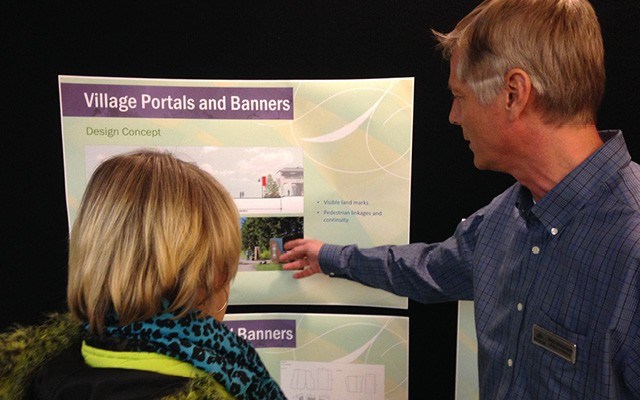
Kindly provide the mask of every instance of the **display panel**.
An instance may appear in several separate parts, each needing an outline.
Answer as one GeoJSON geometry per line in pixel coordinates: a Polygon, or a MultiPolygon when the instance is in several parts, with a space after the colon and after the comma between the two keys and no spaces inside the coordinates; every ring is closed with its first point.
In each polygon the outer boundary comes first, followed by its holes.
{"type": "Polygon", "coordinates": [[[378,400],[408,399],[408,317],[320,314],[228,314],[224,321],[227,326],[254,345],[271,374],[281,386],[288,399],[295,400],[325,399],[378,400]]]}
{"type": "Polygon", "coordinates": [[[59,76],[68,214],[71,225],[89,176],[98,163],[107,157],[138,148],[163,148],[185,160],[196,163],[220,181],[232,195],[240,212],[244,250],[239,254],[240,266],[229,304],[327,304],[406,308],[408,299],[342,279],[334,279],[318,274],[303,280],[295,280],[275,262],[285,240],[303,236],[338,244],[357,244],[364,247],[386,244],[406,244],[409,239],[409,222],[413,96],[413,78],[313,81],[232,81],[145,79],[59,76]]]}

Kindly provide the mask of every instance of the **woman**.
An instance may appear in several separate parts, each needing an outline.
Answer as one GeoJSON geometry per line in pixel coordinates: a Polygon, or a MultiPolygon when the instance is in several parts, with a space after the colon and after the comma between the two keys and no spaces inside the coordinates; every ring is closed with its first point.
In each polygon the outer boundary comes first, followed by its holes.
{"type": "Polygon", "coordinates": [[[254,349],[220,323],[226,312],[230,283],[235,276],[241,252],[238,214],[234,203],[225,189],[216,180],[193,164],[182,161],[169,154],[155,151],[139,151],[108,159],[97,168],[87,187],[70,236],[67,302],[72,315],[53,316],[44,326],[24,328],[2,335],[0,354],[0,397],[52,399],[82,398],[87,399],[198,398],[283,399],[282,391],[269,375],[254,349]]]}

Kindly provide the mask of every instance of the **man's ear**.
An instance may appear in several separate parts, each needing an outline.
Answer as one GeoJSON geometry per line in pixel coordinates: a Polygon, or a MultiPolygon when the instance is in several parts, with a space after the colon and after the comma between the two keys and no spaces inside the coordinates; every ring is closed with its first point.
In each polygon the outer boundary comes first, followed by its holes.
{"type": "Polygon", "coordinates": [[[506,91],[504,100],[505,108],[509,114],[510,120],[516,120],[526,108],[531,105],[532,93],[532,86],[530,77],[525,71],[519,68],[515,68],[508,71],[505,75],[506,91]]]}

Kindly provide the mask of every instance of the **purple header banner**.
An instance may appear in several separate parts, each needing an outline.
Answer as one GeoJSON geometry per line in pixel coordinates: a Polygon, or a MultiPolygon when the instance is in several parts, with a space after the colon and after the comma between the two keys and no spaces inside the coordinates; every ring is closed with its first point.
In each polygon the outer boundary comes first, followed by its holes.
{"type": "Polygon", "coordinates": [[[285,120],[293,120],[293,88],[289,87],[274,88],[214,87],[200,87],[116,85],[60,83],[61,99],[63,117],[151,118],[190,119],[285,120]]]}
{"type": "Polygon", "coordinates": [[[225,325],[239,336],[250,342],[256,348],[296,348],[296,320],[281,320],[275,319],[273,320],[246,320],[224,321],[225,325]]]}

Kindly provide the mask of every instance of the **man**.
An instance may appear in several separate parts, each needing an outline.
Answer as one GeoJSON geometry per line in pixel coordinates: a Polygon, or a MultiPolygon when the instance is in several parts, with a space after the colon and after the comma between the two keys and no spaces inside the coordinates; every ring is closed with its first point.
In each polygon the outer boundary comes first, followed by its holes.
{"type": "Polygon", "coordinates": [[[604,90],[604,54],[600,29],[594,10],[586,0],[486,0],[447,34],[434,33],[451,67],[449,85],[454,97],[449,122],[461,126],[478,168],[510,173],[518,182],[458,225],[454,235],[442,243],[368,248],[325,244],[304,238],[287,243],[281,259],[286,270],[300,269],[293,276],[299,278],[322,272],[331,276],[348,278],[424,302],[471,299],[475,305],[481,399],[640,399],[640,166],[631,161],[621,131],[597,131],[596,115],[604,90]]]}

